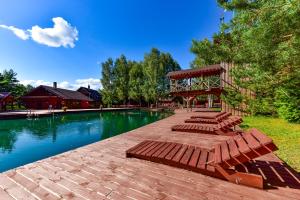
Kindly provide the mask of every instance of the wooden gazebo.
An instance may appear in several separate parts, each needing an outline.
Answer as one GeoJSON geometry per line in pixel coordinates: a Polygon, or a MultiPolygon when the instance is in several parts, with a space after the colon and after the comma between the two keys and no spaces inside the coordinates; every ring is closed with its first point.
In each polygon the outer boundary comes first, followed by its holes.
{"type": "Polygon", "coordinates": [[[170,94],[173,96],[181,96],[187,104],[187,107],[190,107],[190,102],[196,98],[196,96],[203,95],[208,95],[208,107],[212,107],[213,100],[212,99],[212,95],[220,96],[223,90],[222,79],[222,73],[225,71],[219,63],[215,65],[211,65],[207,66],[197,69],[193,69],[183,70],[171,72],[167,74],[170,80],[170,94]]]}

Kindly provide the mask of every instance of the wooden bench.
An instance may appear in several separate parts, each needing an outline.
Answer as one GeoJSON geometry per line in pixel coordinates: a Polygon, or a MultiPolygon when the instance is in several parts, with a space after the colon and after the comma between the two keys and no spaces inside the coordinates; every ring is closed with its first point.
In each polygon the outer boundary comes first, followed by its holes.
{"type": "Polygon", "coordinates": [[[183,124],[175,125],[171,127],[172,131],[188,132],[195,133],[213,134],[218,135],[236,135],[237,133],[238,132],[234,131],[234,127],[242,122],[242,118],[237,116],[235,116],[216,124],[209,124],[205,125],[201,124],[183,124]]]}
{"type": "Polygon", "coordinates": [[[231,114],[232,113],[226,113],[222,114],[222,115],[215,118],[204,118],[193,116],[189,119],[185,120],[186,123],[195,123],[212,124],[217,124],[228,118],[231,114]]]}
{"type": "Polygon", "coordinates": [[[235,136],[219,144],[215,145],[213,149],[208,150],[200,147],[187,144],[182,144],[178,143],[157,141],[146,140],[131,148],[126,151],[126,156],[137,158],[168,165],[193,171],[232,182],[233,183],[245,185],[258,188],[263,188],[263,177],[259,175],[236,171],[235,166],[251,161],[253,159],[277,150],[277,148],[271,139],[256,129],[253,129],[240,135],[235,136]]]}

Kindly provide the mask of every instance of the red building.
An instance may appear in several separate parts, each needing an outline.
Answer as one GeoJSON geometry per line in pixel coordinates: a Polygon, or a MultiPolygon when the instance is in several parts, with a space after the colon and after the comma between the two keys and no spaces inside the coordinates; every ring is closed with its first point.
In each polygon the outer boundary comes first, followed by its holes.
{"type": "Polygon", "coordinates": [[[68,108],[75,109],[83,109],[90,108],[90,106],[93,102],[93,99],[92,99],[77,91],[74,91],[65,89],[57,88],[57,84],[55,83],[54,82],[53,87],[47,86],[42,85],[32,90],[27,94],[22,97],[22,101],[26,108],[35,109],[47,109],[52,106],[53,109],[59,109],[65,106],[68,108]]]}
{"type": "Polygon", "coordinates": [[[10,92],[0,92],[0,111],[5,111],[7,110],[7,106],[10,105],[11,105],[12,108],[13,104],[13,101],[14,99],[10,92]]]}

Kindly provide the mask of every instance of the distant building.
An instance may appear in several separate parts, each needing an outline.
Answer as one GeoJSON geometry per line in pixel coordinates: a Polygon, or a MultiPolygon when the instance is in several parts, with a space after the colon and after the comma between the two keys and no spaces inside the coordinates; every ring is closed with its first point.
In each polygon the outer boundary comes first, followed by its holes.
{"type": "Polygon", "coordinates": [[[5,111],[7,110],[7,106],[9,105],[13,106],[13,101],[14,99],[10,92],[0,92],[0,111],[5,111]]]}
{"type": "Polygon", "coordinates": [[[65,106],[68,108],[75,109],[83,109],[90,108],[94,101],[93,99],[81,93],[81,92],[69,90],[65,89],[57,88],[57,84],[58,83],[54,82],[53,87],[47,86],[42,85],[32,90],[21,98],[22,101],[26,108],[35,109],[49,109],[47,108],[51,107],[54,109],[59,109],[65,106]]]}
{"type": "Polygon", "coordinates": [[[89,85],[88,88],[84,87],[80,87],[77,91],[92,99],[93,101],[93,107],[97,107],[98,108],[100,106],[102,98],[100,93],[96,90],[91,89],[89,85]]]}

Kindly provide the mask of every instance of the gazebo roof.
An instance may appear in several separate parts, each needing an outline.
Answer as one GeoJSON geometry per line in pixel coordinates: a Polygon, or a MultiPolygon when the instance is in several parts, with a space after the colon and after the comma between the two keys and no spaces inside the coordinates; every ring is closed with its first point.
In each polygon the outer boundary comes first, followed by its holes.
{"type": "Polygon", "coordinates": [[[211,65],[196,69],[192,69],[184,70],[170,72],[166,75],[171,79],[178,79],[191,78],[203,76],[209,76],[218,75],[226,69],[222,68],[220,64],[214,64],[216,65],[211,65]]]}

